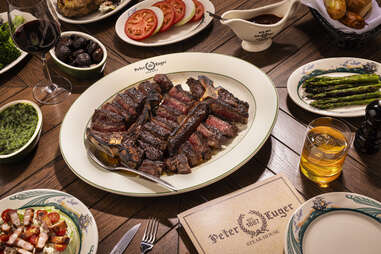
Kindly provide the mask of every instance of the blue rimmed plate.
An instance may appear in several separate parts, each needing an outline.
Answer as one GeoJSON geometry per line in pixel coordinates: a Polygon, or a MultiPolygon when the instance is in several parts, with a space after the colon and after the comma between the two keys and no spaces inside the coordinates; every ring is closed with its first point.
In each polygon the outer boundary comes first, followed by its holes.
{"type": "Polygon", "coordinates": [[[325,76],[344,76],[356,74],[375,73],[381,76],[381,64],[377,62],[365,59],[348,57],[339,57],[337,58],[328,58],[322,59],[305,64],[294,71],[290,76],[287,82],[287,90],[290,97],[297,105],[308,111],[322,115],[337,117],[357,117],[365,115],[365,105],[361,106],[350,106],[333,109],[324,110],[313,107],[308,104],[313,100],[306,98],[306,93],[302,85],[305,80],[312,77],[324,75],[325,76]]]}
{"type": "Polygon", "coordinates": [[[27,190],[13,194],[1,200],[0,201],[0,210],[1,212],[8,208],[15,209],[25,209],[29,207],[36,209],[41,209],[54,210],[60,213],[62,219],[64,218],[70,230],[71,239],[65,253],[76,254],[93,254],[97,253],[98,239],[98,232],[95,220],[88,208],[81,201],[69,194],[60,191],[48,189],[35,189],[33,190],[27,190]]]}
{"type": "Polygon", "coordinates": [[[285,254],[335,254],[339,253],[354,254],[379,254],[381,249],[381,203],[373,199],[359,194],[343,192],[333,192],[317,196],[307,201],[299,208],[294,213],[290,219],[286,229],[285,250],[285,254]]]}

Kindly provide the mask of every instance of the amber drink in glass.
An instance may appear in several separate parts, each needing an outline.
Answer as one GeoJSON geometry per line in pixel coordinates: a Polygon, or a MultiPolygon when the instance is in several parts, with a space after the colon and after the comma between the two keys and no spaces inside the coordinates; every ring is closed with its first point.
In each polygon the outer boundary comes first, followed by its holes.
{"type": "Polygon", "coordinates": [[[343,121],[328,117],[324,117],[313,120],[308,126],[300,162],[300,170],[307,178],[317,183],[322,187],[328,187],[328,184],[340,176],[345,158],[352,141],[352,134],[350,129],[343,121]]]}

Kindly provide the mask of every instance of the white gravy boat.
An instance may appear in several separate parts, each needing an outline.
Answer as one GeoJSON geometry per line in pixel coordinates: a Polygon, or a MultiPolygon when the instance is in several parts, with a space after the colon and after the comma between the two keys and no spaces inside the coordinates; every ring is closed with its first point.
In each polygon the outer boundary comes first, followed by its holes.
{"type": "Polygon", "coordinates": [[[288,18],[294,13],[295,7],[295,3],[299,2],[299,0],[283,0],[281,2],[257,8],[245,10],[231,10],[223,13],[221,23],[230,27],[241,40],[242,38],[242,48],[247,51],[256,52],[264,51],[271,46],[272,42],[271,38],[275,36],[284,26],[288,18]],[[274,24],[268,25],[260,24],[248,21],[248,20],[263,14],[272,14],[282,18],[281,20],[274,24]]]}

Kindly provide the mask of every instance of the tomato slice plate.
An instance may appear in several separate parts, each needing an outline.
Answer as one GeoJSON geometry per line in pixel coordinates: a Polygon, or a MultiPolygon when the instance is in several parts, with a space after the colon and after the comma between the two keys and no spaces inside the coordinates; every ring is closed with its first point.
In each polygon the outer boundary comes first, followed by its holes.
{"type": "Polygon", "coordinates": [[[186,10],[185,3],[181,0],[167,0],[171,5],[173,7],[175,14],[175,19],[174,24],[178,23],[181,19],[182,20],[185,15],[185,8],[186,10]]]}
{"type": "Polygon", "coordinates": [[[160,30],[160,32],[163,32],[169,29],[175,22],[175,12],[172,6],[168,2],[164,1],[162,1],[155,3],[153,6],[161,9],[164,15],[164,22],[160,30]]]}
{"type": "Polygon", "coordinates": [[[134,40],[142,40],[152,35],[156,28],[158,23],[158,20],[155,13],[152,10],[148,9],[142,9],[133,13],[127,20],[125,24],[125,32],[128,37],[134,40]]]}
{"type": "Polygon", "coordinates": [[[203,5],[200,1],[196,0],[193,0],[194,3],[196,7],[196,12],[194,16],[190,22],[195,22],[200,20],[204,15],[205,9],[203,5]]]}

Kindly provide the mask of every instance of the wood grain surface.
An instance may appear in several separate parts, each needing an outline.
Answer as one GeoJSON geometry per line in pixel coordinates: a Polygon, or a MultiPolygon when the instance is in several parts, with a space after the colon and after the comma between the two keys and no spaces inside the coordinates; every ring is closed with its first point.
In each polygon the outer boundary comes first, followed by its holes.
{"type": "MultiPolygon", "coordinates": [[[[301,6],[280,33],[274,37],[272,48],[260,53],[245,52],[241,47],[241,42],[230,29],[216,21],[200,33],[184,41],[165,46],[152,48],[143,48],[126,44],[117,37],[113,26],[121,12],[100,22],[86,25],[73,25],[62,23],[63,31],[76,30],[88,33],[96,37],[107,47],[108,57],[103,76],[126,65],[149,57],[176,52],[211,52],[235,56],[245,60],[257,66],[267,73],[274,82],[279,95],[280,109],[277,121],[271,136],[260,151],[248,162],[233,174],[214,184],[196,191],[175,196],[160,198],[136,198],[115,195],[92,187],[76,177],[64,162],[59,149],[59,132],[61,123],[67,111],[80,94],[97,80],[82,81],[66,76],[73,82],[73,94],[61,104],[49,106],[41,105],[44,119],[43,132],[37,148],[21,163],[0,166],[0,197],[3,198],[13,193],[28,189],[41,188],[50,188],[64,191],[78,198],[89,207],[96,220],[99,232],[99,241],[98,254],[108,253],[127,230],[137,223],[142,223],[142,227],[124,253],[140,253],[140,240],[149,217],[156,216],[160,221],[156,244],[151,253],[195,253],[195,249],[181,228],[176,217],[178,213],[251,184],[279,173],[286,175],[302,196],[308,199],[322,193],[334,191],[346,191],[360,193],[381,201],[381,167],[379,163],[381,152],[371,155],[358,154],[352,147],[345,162],[342,176],[326,189],[321,189],[301,175],[298,166],[303,141],[307,124],[318,115],[305,111],[294,104],[287,95],[286,83],[289,76],[296,68],[311,61],[328,57],[351,56],[381,61],[381,35],[371,41],[362,49],[343,50],[336,47],[326,32],[312,16],[307,8],[301,6]]],[[[32,88],[43,76],[41,61],[36,56],[29,56],[13,69],[0,76],[0,106],[17,99],[26,99],[33,100],[32,88]]],[[[228,10],[253,8],[276,2],[278,0],[212,0],[219,15],[228,10]]],[[[362,118],[345,119],[353,125],[353,131],[360,126],[362,118]]],[[[0,12],[7,11],[6,0],[0,2],[0,12]]],[[[49,64],[53,71],[62,74],[50,59],[49,64]]],[[[125,10],[139,1],[135,0],[128,4],[125,10]]]]}

